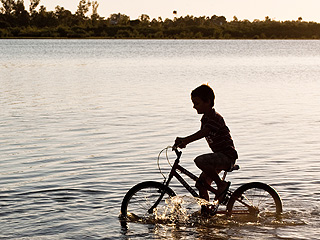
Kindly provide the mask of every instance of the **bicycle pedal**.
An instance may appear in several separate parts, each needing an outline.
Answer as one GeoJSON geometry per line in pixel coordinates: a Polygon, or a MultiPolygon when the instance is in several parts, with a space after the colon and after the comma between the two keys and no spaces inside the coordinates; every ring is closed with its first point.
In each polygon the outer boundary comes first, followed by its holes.
{"type": "Polygon", "coordinates": [[[202,205],[201,208],[201,214],[204,216],[214,216],[216,214],[218,207],[218,205],[202,205]]]}

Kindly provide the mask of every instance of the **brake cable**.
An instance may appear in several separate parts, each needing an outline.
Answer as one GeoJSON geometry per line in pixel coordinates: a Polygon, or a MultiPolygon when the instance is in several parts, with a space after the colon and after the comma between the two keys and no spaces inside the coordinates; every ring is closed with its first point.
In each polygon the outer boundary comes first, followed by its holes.
{"type": "Polygon", "coordinates": [[[161,170],[160,163],[160,157],[163,151],[166,151],[166,157],[167,161],[171,168],[172,168],[172,165],[169,160],[168,153],[168,149],[172,149],[174,147],[170,146],[167,146],[167,147],[161,150],[158,155],[157,162],[158,168],[160,172],[164,179],[164,181],[166,181],[166,177],[165,176],[161,170]]]}

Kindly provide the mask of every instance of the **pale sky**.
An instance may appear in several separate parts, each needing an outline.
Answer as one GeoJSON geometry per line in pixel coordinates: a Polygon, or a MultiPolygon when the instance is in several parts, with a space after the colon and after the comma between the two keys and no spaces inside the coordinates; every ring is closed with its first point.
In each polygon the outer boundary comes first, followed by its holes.
{"type": "MultiPolygon", "coordinates": [[[[290,20],[297,20],[300,16],[305,21],[311,21],[320,22],[320,0],[233,0],[147,0],[97,0],[99,4],[98,13],[101,16],[107,18],[113,13],[119,13],[128,15],[131,20],[137,19],[141,14],[145,14],[149,15],[151,19],[160,17],[173,19],[173,10],[177,11],[177,17],[191,15],[197,17],[202,16],[206,16],[210,17],[214,15],[225,16],[229,22],[235,15],[240,20],[247,19],[251,21],[255,19],[265,20],[266,15],[277,21],[290,20]]],[[[55,6],[59,5],[74,13],[80,0],[41,0],[40,5],[44,5],[48,11],[54,10],[55,6]]],[[[25,5],[29,5],[29,0],[25,0],[25,5]]]]}

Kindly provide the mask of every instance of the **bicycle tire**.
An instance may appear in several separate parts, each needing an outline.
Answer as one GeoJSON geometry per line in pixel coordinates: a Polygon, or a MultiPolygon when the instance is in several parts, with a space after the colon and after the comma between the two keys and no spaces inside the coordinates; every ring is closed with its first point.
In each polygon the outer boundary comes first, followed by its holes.
{"type": "Polygon", "coordinates": [[[158,205],[153,207],[160,207],[165,205],[165,200],[171,197],[176,196],[175,192],[170,188],[158,182],[151,181],[147,181],[138,184],[131,188],[127,193],[124,198],[122,202],[121,209],[121,216],[125,218],[131,217],[136,220],[151,218],[154,214],[149,212],[149,211],[159,198],[162,192],[165,191],[165,195],[164,196],[158,205]]]}
{"type": "Polygon", "coordinates": [[[241,186],[232,194],[229,201],[227,205],[227,213],[229,216],[237,214],[241,214],[258,216],[279,216],[282,211],[282,201],[278,193],[274,188],[269,185],[259,182],[251,182],[253,183],[248,183],[241,186]]]}

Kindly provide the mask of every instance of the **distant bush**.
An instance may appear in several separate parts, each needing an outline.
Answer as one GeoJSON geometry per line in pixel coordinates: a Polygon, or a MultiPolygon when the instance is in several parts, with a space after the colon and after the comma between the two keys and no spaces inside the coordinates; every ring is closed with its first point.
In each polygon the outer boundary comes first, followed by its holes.
{"type": "Polygon", "coordinates": [[[55,11],[47,11],[45,7],[41,5],[39,11],[35,11],[40,1],[32,1],[33,5],[30,8],[30,13],[26,11],[24,6],[23,1],[2,0],[2,5],[7,4],[6,7],[0,8],[0,38],[17,37],[84,38],[96,37],[105,38],[154,38],[159,39],[166,38],[170,39],[175,38],[190,39],[194,38],[199,39],[320,39],[320,24],[315,22],[304,22],[301,17],[296,21],[273,21],[267,16],[264,21],[256,20],[252,22],[247,20],[239,21],[235,16],[233,21],[228,22],[224,16],[196,17],[188,15],[184,17],[163,20],[160,18],[151,20],[148,15],[142,14],[137,20],[130,20],[129,16],[122,14],[112,14],[106,19],[99,16],[97,12],[98,4],[91,5],[91,1],[83,0],[79,2],[78,10],[74,14],[60,6],[56,6],[55,11]],[[85,16],[91,7],[93,12],[90,18],[85,16]],[[7,1],[11,1],[8,6],[7,1]]]}

